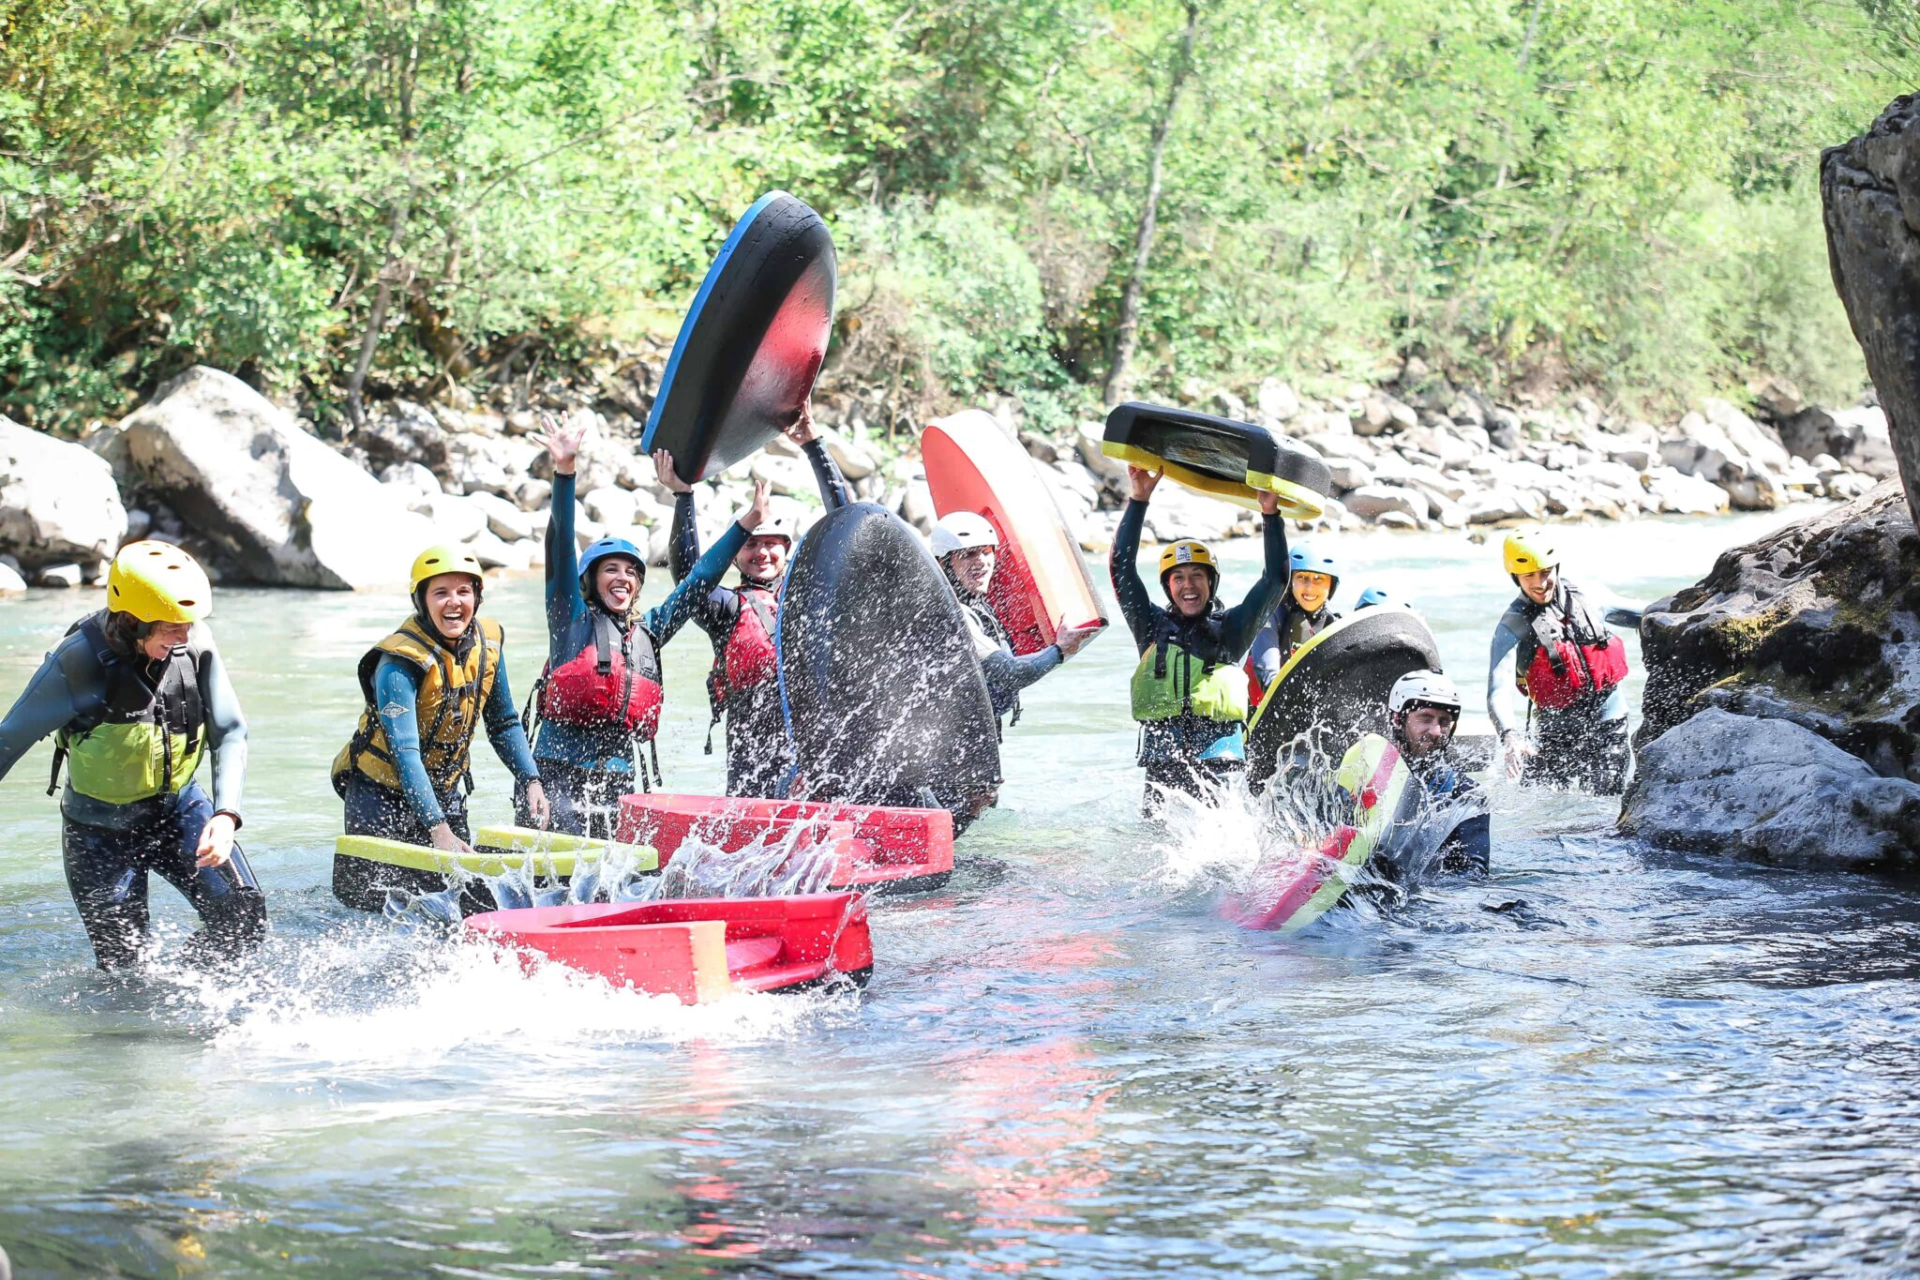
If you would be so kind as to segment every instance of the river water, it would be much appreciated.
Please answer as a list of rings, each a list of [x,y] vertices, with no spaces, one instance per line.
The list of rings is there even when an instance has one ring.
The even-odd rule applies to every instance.
[[[169,965],[117,984],[97,976],[62,881],[43,747],[0,786],[0,1239],[21,1274],[1134,1276],[1139,1275],[1899,1275],[1920,1271],[1920,907],[1894,885],[1855,875],[1772,871],[1656,851],[1611,833],[1609,803],[1497,787],[1493,879],[1428,885],[1400,908],[1341,911],[1294,940],[1241,933],[1215,914],[1224,868],[1246,862],[1258,833],[1237,807],[1171,834],[1138,822],[1125,640],[1110,635],[1033,691],[1007,744],[1004,803],[962,841],[963,868],[944,892],[874,906],[875,978],[864,995],[749,996],[694,1010],[422,936],[338,908],[326,887],[339,813],[325,770],[355,716],[354,659],[403,612],[400,599],[236,590],[221,592],[216,628],[253,726],[245,841],[268,893],[275,935],[246,980],[210,980]],[[1510,591],[1491,548],[1449,535],[1346,539],[1347,597],[1373,582],[1421,605],[1464,686],[1484,679],[1486,638]],[[1647,600],[1699,577],[1719,550],[1778,521],[1754,519],[1568,529],[1571,573]],[[662,761],[674,790],[717,790],[719,757],[703,756],[705,638],[690,629],[669,651],[670,706]],[[9,699],[82,600],[39,593],[0,607],[0,689]],[[537,582],[495,585],[487,605],[507,625],[515,692],[524,695],[542,650]],[[504,775],[490,759],[480,773],[476,816],[504,816]],[[155,912],[178,942],[191,913],[159,884]],[[1231,550],[1228,583],[1246,583],[1252,544]]]

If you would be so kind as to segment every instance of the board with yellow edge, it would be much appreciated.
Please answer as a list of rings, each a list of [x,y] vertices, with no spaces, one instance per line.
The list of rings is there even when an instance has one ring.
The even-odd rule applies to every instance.
[[[381,837],[348,834],[337,837],[332,878],[335,896],[347,906],[366,911],[381,911],[388,889],[424,894],[448,887],[450,879],[500,875],[512,870],[523,870],[536,884],[566,884],[582,856],[595,863],[611,851],[632,856],[637,869],[644,872],[658,870],[658,857],[650,846],[618,844],[607,840],[507,825],[475,827],[472,853],[450,854],[434,848]],[[477,890],[462,896],[468,910],[492,910],[491,896]]]
[[[1189,488],[1255,510],[1260,492],[1271,492],[1279,499],[1280,513],[1292,519],[1311,520],[1320,517],[1331,476],[1322,460],[1287,445],[1263,427],[1194,411],[1131,401],[1115,407],[1107,417],[1102,442],[1102,454],[1163,474]]]
[[[1420,794],[1399,751],[1384,737],[1370,733],[1348,749],[1335,776],[1335,783],[1351,797],[1353,808],[1349,822],[1337,827],[1318,851],[1296,850],[1257,867],[1248,890],[1225,903],[1224,914],[1245,928],[1291,933],[1307,926],[1340,901],[1361,869],[1390,841],[1398,825],[1408,822],[1417,810]]]

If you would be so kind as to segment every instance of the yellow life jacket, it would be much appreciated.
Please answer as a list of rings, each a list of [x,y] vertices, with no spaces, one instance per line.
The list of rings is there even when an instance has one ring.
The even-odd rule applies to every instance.
[[[499,673],[504,635],[499,625],[486,617],[475,618],[479,637],[458,655],[433,637],[416,617],[411,617],[360,660],[359,678],[366,704],[352,738],[334,759],[333,772],[334,789],[344,794],[348,777],[356,770],[371,781],[397,792],[402,789],[390,744],[378,714],[374,677],[381,659],[392,655],[416,669],[421,676],[415,702],[423,766],[437,794],[446,795],[469,774],[471,744]]]
[[[1243,723],[1248,713],[1248,689],[1245,674],[1236,666],[1206,663],[1170,640],[1146,648],[1130,682],[1133,719],[1148,723],[1170,720],[1188,712],[1207,720],[1225,724]]]
[[[160,663],[140,664],[113,651],[104,629],[106,614],[103,610],[74,625],[84,644],[70,650],[63,661],[72,690],[98,690],[98,701],[84,707],[82,715],[58,731],[55,742],[54,783],[64,760],[69,784],[76,793],[108,804],[127,805],[186,788],[205,753],[205,701],[197,678],[202,647],[195,641]]]

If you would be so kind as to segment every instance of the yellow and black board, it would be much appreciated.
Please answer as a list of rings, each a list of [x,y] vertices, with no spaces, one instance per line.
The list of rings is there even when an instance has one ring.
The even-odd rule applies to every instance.
[[[1281,514],[1293,519],[1318,519],[1331,478],[1327,467],[1320,459],[1288,446],[1263,427],[1188,410],[1129,401],[1110,411],[1103,431],[1102,454],[1145,468],[1162,470],[1167,477],[1190,488],[1248,508],[1257,508],[1259,492],[1271,492],[1279,498]]]

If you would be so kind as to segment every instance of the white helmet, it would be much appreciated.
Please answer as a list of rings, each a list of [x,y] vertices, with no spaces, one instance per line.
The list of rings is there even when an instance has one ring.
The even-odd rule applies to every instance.
[[[777,502],[770,505],[768,517],[751,531],[750,537],[771,537],[784,539],[791,547],[795,539],[798,523],[797,513],[791,503]]]
[[[931,550],[936,559],[942,559],[958,551],[979,547],[998,547],[999,538],[992,524],[982,516],[975,513],[962,511],[948,514],[937,522],[931,534]]]
[[[1463,704],[1455,685],[1447,675],[1434,671],[1420,670],[1402,675],[1392,687],[1388,699],[1389,715],[1397,720],[1410,705],[1419,704],[1449,710],[1458,718]]]

